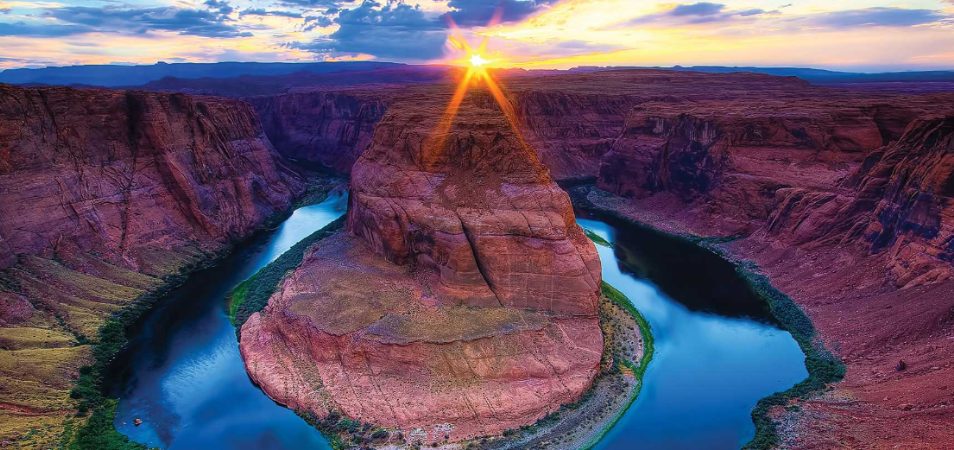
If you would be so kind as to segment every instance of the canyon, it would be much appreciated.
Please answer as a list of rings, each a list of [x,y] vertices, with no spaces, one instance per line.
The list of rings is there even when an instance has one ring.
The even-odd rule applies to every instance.
[[[470,93],[441,146],[431,136],[442,119],[456,73],[399,69],[375,81],[293,75],[239,80],[160,80],[144,91],[0,87],[0,398],[0,437],[18,439],[38,427],[37,442],[54,442],[78,403],[68,395],[107,316],[195,267],[288,210],[308,184],[291,167],[319,168],[352,178],[346,230],[307,250],[303,263],[282,282],[267,307],[241,327],[241,349],[252,378],[277,402],[321,416],[339,413],[407,431],[426,443],[466,439],[528,424],[586,391],[598,369],[602,344],[598,321],[599,260],[573,220],[572,205],[555,183],[588,184],[588,202],[600,209],[672,234],[707,243],[729,259],[759,272],[802,307],[819,330],[820,341],[845,362],[845,380],[790,407],[768,412],[785,448],[930,447],[953,441],[954,337],[954,94],[901,88],[881,89],[817,87],[794,77],[639,70],[500,75],[521,134],[514,134],[490,95],[478,89]]]
[[[335,414],[402,432],[408,442],[431,444],[461,441],[530,425],[560,406],[575,401],[589,388],[599,369],[604,346],[597,306],[600,295],[600,263],[593,245],[576,224],[569,198],[554,182],[531,148],[513,131],[488,93],[476,93],[464,100],[445,133],[435,132],[433,124],[452,120],[442,115],[452,92],[444,86],[416,89],[411,96],[396,96],[375,129],[373,140],[351,169],[351,189],[346,231],[320,241],[307,251],[302,264],[281,282],[264,310],[251,316],[241,329],[240,346],[251,377],[276,401],[323,419]]]
[[[814,321],[824,342],[847,363],[847,376],[833,390],[806,402],[798,412],[773,411],[786,446],[800,447],[939,443],[951,441],[951,380],[954,358],[950,351],[951,327],[951,176],[950,116],[954,113],[954,95],[893,86],[893,91],[815,87],[799,79],[747,74],[714,75],[643,70],[503,78],[526,138],[557,180],[591,179],[603,193],[591,196],[594,203],[669,233],[728,241],[718,248],[731,259],[754,262],[773,284],[798,302]],[[321,95],[383,99],[386,107],[393,93],[356,88],[321,91]],[[322,110],[323,119],[350,125],[359,115]],[[343,143],[349,150],[339,155],[359,155],[348,143],[360,140],[335,133],[322,136]],[[901,422],[905,431],[885,432]]]
[[[145,92],[0,86],[0,305],[0,436],[4,439],[26,439],[25,447],[61,442],[64,420],[73,415],[79,402],[69,395],[82,366],[92,363],[92,346],[99,340],[98,330],[112,314],[146,298],[222,252],[287,210],[305,190],[305,182],[279,159],[249,105],[237,101]]]

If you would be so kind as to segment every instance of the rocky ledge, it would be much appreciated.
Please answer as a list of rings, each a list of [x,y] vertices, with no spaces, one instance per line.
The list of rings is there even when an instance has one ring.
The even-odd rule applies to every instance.
[[[600,263],[595,249],[576,224],[571,204],[524,141],[512,132],[500,109],[486,93],[475,92],[462,104],[448,133],[434,134],[450,96],[450,86],[437,86],[421,95],[395,100],[376,130],[371,145],[354,166],[346,232],[321,241],[307,252],[302,265],[284,279],[263,311],[252,315],[241,329],[241,350],[251,377],[276,401],[320,418],[339,414],[402,432],[408,442],[454,442],[529,425],[564,404],[575,401],[591,385],[600,368],[603,340],[599,321]]]

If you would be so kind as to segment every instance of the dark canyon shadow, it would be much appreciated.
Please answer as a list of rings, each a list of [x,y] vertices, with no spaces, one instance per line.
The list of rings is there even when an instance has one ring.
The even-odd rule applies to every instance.
[[[614,250],[620,270],[637,278],[650,281],[668,296],[693,311],[704,312],[726,317],[745,318],[774,326],[778,325],[767,304],[737,272],[735,266],[718,255],[692,242],[665,234],[613,216],[593,211],[577,209],[576,213],[578,218],[599,220],[625,232],[617,234],[613,243]]]

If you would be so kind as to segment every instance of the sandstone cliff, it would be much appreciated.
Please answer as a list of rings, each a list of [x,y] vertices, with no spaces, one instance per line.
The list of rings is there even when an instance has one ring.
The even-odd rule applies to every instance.
[[[370,142],[374,127],[384,114],[390,95],[343,91],[316,91],[247,98],[261,119],[264,130],[275,147],[283,156],[299,161],[319,164],[340,173],[350,173],[351,167]]]
[[[513,132],[487,93],[473,92],[460,108],[455,124],[446,135],[433,135],[449,97],[449,86],[418,90],[394,101],[375,131],[372,144],[353,167],[348,232],[319,242],[307,255],[302,265],[285,279],[263,312],[255,314],[241,327],[241,348],[251,377],[276,401],[324,417],[333,412],[404,431],[408,441],[443,442],[494,434],[532,423],[561,404],[574,401],[589,387],[598,370],[603,345],[597,311],[601,269],[596,251],[576,224],[568,196],[555,185],[533,151]]]
[[[31,435],[38,447],[58,438],[62,419],[75,407],[67,395],[79,367],[89,362],[89,340],[110,313],[162,284],[163,279],[226,248],[234,240],[247,236],[275,214],[285,211],[304,185],[281,164],[249,105],[236,101],[139,92],[56,88],[29,89],[0,86],[0,270],[0,424],[0,440],[19,437],[33,427],[43,431]]]
[[[946,380],[954,376],[951,317],[954,266],[951,261],[951,121],[954,99],[950,94],[914,95],[881,95],[760,82],[752,85],[737,77],[740,85],[718,94],[685,93],[676,84],[664,84],[674,97],[640,103],[628,113],[622,133],[602,159],[598,186],[627,199],[599,197],[597,202],[651,225],[679,233],[735,238],[723,246],[732,257],[755,261],[776,285],[805,308],[829,345],[847,363],[847,376],[832,392],[805,404],[799,412],[778,413],[795,416],[784,445],[800,447],[923,445],[950,441],[950,393]],[[697,89],[703,91],[721,82],[699,79]],[[891,432],[900,422],[905,432]],[[734,91],[736,98],[717,98]]]
[[[375,88],[346,88],[303,91],[284,94],[245,98],[255,108],[271,141],[282,155],[295,160],[316,163],[340,173],[350,173],[351,167],[370,143],[374,127],[381,120],[399,87]],[[530,90],[513,92],[512,100],[522,123],[526,139],[539,154],[542,161],[557,180],[591,177],[598,175],[600,159],[620,133],[626,113],[634,100],[630,97],[595,94],[577,95],[570,91],[538,91]]]

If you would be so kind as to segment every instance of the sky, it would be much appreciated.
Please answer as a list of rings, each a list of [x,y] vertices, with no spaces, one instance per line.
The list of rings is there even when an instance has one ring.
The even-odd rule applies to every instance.
[[[566,68],[578,66],[671,66],[676,65],[793,66],[862,71],[954,69],[954,0],[724,0],[679,2],[648,0],[339,0],[151,0],[25,1],[0,0],[0,69],[85,64],[150,64],[159,62],[274,61],[292,62],[358,60],[375,60],[414,63],[445,63],[460,60],[461,53],[447,38],[455,34],[472,43],[487,42],[487,57],[494,65],[533,68]]]

